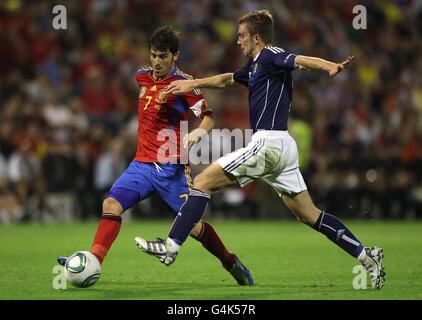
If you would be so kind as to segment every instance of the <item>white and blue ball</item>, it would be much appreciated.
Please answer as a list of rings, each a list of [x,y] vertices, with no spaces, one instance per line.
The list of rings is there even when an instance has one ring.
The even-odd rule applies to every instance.
[[[91,252],[87,251],[77,251],[68,258],[65,265],[64,270],[65,277],[68,282],[77,287],[85,288],[94,285],[98,280],[100,276],[101,272],[101,265],[96,257]]]

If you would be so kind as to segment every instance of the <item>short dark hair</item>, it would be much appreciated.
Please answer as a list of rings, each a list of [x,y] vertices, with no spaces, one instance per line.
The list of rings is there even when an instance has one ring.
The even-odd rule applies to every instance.
[[[251,35],[258,34],[262,39],[265,44],[271,44],[273,40],[274,32],[274,24],[272,16],[268,10],[254,10],[245,15],[241,17],[237,21],[239,25],[245,23],[247,24],[247,27]]]
[[[149,49],[153,48],[157,49],[161,51],[167,51],[167,48],[173,55],[179,51],[179,39],[178,32],[174,31],[170,26],[165,26],[156,29],[148,41]]]

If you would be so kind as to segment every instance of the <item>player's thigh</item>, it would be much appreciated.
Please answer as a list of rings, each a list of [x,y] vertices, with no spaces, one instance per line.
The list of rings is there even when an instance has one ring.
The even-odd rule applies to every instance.
[[[120,215],[124,213],[128,209],[132,207],[138,203],[141,199],[138,191],[135,191],[123,188],[116,187],[112,187],[104,200],[102,205],[103,213],[107,213],[116,215]]]
[[[125,211],[144,199],[150,196],[151,193],[155,191],[148,177],[148,172],[150,169],[150,165],[133,161],[130,165],[114,183],[103,202],[103,213],[121,214]]]
[[[280,197],[284,194],[298,194],[302,192],[307,190],[307,187],[299,168],[297,163],[295,166],[286,167],[286,169],[279,173],[263,178],[264,181],[274,188]]]
[[[225,173],[230,175],[236,179],[240,187],[244,187],[251,182],[258,179],[262,179],[269,176],[278,175],[283,169],[285,162],[282,158],[283,156],[283,147],[281,139],[254,139],[245,147],[237,150],[224,156],[217,160],[217,162]]]
[[[161,171],[155,173],[152,177],[151,181],[153,184],[155,189],[164,202],[171,208],[174,213],[178,213],[180,209],[186,201],[192,187],[192,181],[190,173],[190,167],[185,165],[171,164],[161,165]]]
[[[272,186],[295,216],[302,222],[312,226],[315,223],[319,215],[319,211],[315,206],[307,190],[307,187],[299,168],[298,154],[297,145],[293,138],[289,136],[282,140],[282,155],[280,160],[284,163],[279,172],[275,171],[275,172],[265,177],[263,180]]]
[[[225,188],[238,185],[238,183],[235,177],[229,173],[225,172],[218,162],[214,162],[209,166],[194,179],[194,188],[202,191],[208,193],[212,193]]]
[[[321,211],[317,208],[315,206],[307,190],[306,190],[296,194],[290,194],[284,193],[281,197],[284,202],[291,212],[296,216],[298,220],[310,226],[314,226],[319,216]]]
[[[313,226],[318,219],[320,211],[315,206],[310,196],[303,178],[299,169],[300,168],[294,168],[281,173],[277,176],[270,177],[263,179],[267,183],[272,186],[292,213],[295,215],[298,220],[308,225]]]

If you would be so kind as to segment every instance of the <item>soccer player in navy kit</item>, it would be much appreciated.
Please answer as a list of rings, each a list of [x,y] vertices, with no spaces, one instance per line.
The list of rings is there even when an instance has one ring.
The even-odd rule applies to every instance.
[[[215,123],[212,111],[208,106],[202,93],[197,88],[177,96],[171,93],[166,93],[165,89],[172,81],[180,79],[192,79],[175,65],[179,55],[179,42],[177,33],[169,27],[161,27],[156,30],[148,41],[150,52],[151,66],[140,68],[136,74],[136,80],[140,89],[138,100],[138,147],[134,159],[126,170],[115,182],[103,202],[103,212],[93,242],[90,252],[95,255],[101,264],[119,233],[122,219],[122,214],[127,210],[154,193],[158,193],[174,212],[178,212],[186,200],[191,190],[190,167],[182,163],[184,148],[180,145],[181,137],[187,146],[191,146],[197,143],[203,133],[211,130]],[[253,277],[235,254],[228,251],[211,224],[201,220],[189,233],[195,239],[201,243],[203,247],[219,259],[223,266],[235,279],[241,285],[253,285]],[[193,112],[201,121],[199,128],[182,137],[181,127],[182,121],[188,121],[189,110]],[[160,134],[169,130],[177,139],[161,139]],[[67,262],[67,257],[59,257],[58,262],[63,265]],[[162,147],[173,143],[173,148]]]
[[[227,187],[237,185],[243,186],[256,179],[262,179],[273,187],[299,221],[322,233],[348,253],[359,260],[369,273],[374,288],[380,289],[384,283],[383,250],[377,247],[365,247],[340,220],[334,216],[315,207],[299,169],[297,145],[293,138],[288,134],[287,127],[289,112],[292,105],[292,94],[293,86],[291,72],[297,69],[319,70],[327,72],[331,76],[338,75],[354,58],[352,57],[341,63],[335,63],[318,58],[297,55],[271,45],[274,32],[273,20],[270,13],[265,10],[251,12],[239,19],[238,43],[244,55],[251,59],[244,67],[233,73],[228,73],[201,79],[176,81],[167,87],[167,91],[176,94],[182,94],[196,88],[222,88],[229,87],[237,83],[249,88],[249,112],[251,127],[254,131],[251,142],[245,147],[222,157],[208,167],[195,178],[193,188],[187,201],[179,212],[165,241],[149,241],[138,237],[137,242],[144,251],[157,257],[166,265],[173,263],[181,246],[188,236],[190,231],[202,217],[212,193]],[[153,243],[159,250],[151,249]]]

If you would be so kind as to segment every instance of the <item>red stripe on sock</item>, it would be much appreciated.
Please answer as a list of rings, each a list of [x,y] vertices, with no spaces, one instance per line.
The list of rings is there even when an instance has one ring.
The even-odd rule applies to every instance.
[[[96,256],[101,264],[102,263],[110,248],[119,233],[121,225],[121,217],[108,215],[103,215],[100,220],[94,239],[90,252]]]

